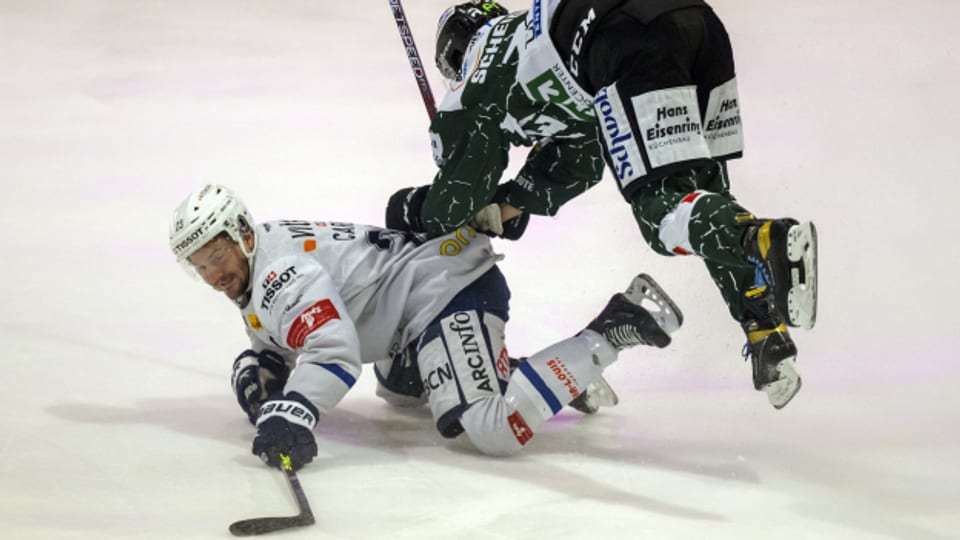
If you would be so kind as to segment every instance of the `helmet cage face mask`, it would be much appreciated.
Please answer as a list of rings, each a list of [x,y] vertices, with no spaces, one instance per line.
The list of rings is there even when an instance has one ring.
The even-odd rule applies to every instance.
[[[480,28],[492,19],[509,13],[504,7],[495,2],[467,2],[450,7],[441,15],[438,25],[436,40],[436,51],[435,62],[438,69],[445,78],[452,81],[460,81],[463,77],[462,67],[464,56],[472,38]]]
[[[241,200],[225,187],[216,185],[207,185],[192,194],[177,207],[171,219],[169,237],[170,247],[179,262],[189,274],[199,277],[188,257],[223,233],[238,244],[251,266],[256,240],[254,236],[254,248],[248,251],[243,241],[243,233],[253,232],[254,223],[250,214]]]

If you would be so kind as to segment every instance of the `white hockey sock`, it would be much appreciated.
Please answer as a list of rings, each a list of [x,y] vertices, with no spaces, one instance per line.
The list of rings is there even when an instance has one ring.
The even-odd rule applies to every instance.
[[[557,414],[564,406],[577,397],[592,383],[598,379],[606,367],[616,360],[617,352],[609,342],[596,332],[585,330],[578,335],[555,344],[531,356],[518,367],[511,376],[505,394],[508,408],[518,413],[530,431],[536,431],[542,423]]]

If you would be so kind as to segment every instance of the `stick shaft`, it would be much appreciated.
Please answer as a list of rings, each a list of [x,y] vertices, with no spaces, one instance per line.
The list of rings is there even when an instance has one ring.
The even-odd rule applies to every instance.
[[[308,517],[311,522],[313,521],[313,515],[304,491],[296,474],[292,467],[288,456],[281,454],[282,465],[288,481],[295,497],[297,501],[300,517]]]
[[[426,73],[400,0],[389,0],[399,32],[405,48],[410,66],[419,88],[424,105],[430,118],[434,117],[436,113],[436,105]]]

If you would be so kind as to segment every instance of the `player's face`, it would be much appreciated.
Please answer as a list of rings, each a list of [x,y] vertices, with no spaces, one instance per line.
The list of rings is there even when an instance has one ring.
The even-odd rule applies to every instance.
[[[221,236],[209,242],[189,257],[190,262],[204,281],[215,289],[224,293],[231,299],[238,298],[246,290],[249,277],[249,268],[247,260],[237,243],[228,237]]]

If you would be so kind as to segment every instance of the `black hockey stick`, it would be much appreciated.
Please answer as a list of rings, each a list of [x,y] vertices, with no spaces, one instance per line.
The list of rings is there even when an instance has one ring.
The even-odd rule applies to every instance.
[[[282,466],[298,504],[299,515],[287,517],[266,517],[246,519],[230,524],[229,531],[236,536],[254,536],[291,528],[307,526],[314,524],[315,520],[304,492],[297,476],[292,467],[288,456],[281,454]]]
[[[400,35],[406,50],[409,63],[420,90],[422,99],[431,120],[436,115],[436,106],[434,98],[410,28],[400,0],[389,0]]]

